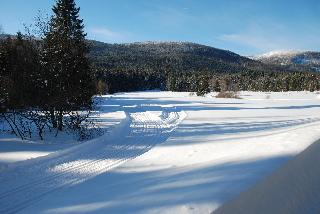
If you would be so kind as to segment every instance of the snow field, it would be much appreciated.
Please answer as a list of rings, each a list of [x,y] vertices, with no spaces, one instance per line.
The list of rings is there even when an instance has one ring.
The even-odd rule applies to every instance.
[[[150,150],[153,146],[164,141],[183,115],[182,113],[172,112],[166,113],[167,117],[160,118],[149,112],[141,112],[137,113],[132,113],[128,114],[128,119],[109,135],[85,143],[41,159],[35,165],[35,160],[30,162],[32,165],[23,164],[20,168],[18,164],[13,170],[8,170],[4,172],[0,179],[1,186],[0,195],[0,213],[14,213],[23,209],[33,203],[39,200],[45,195],[65,186],[72,186],[78,184],[120,165]]]
[[[11,168],[0,175],[0,194],[9,194],[8,197],[0,198],[0,210],[4,212],[39,213],[211,213],[222,205],[236,197],[240,193],[252,186],[302,151],[320,137],[320,106],[317,93],[303,92],[282,92],[276,93],[240,92],[241,99],[215,99],[212,94],[207,97],[197,97],[185,92],[147,92],[121,93],[101,98],[104,111],[110,113],[118,111],[126,112],[127,120],[107,138],[96,139],[91,143],[86,143],[42,158],[24,162],[24,167]],[[2,175],[8,178],[6,182],[2,182]],[[39,171],[39,176],[31,175]],[[39,182],[38,186],[30,182]],[[29,193],[33,187],[35,193]]]

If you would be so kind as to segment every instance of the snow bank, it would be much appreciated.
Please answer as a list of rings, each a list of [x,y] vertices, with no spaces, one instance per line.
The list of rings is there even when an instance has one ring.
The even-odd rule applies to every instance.
[[[292,214],[309,213],[320,213],[320,169],[319,165],[320,161],[320,140],[309,147],[294,159],[290,161],[260,183],[247,191],[242,193],[237,198],[226,204],[216,211],[215,214],[225,213],[232,214],[253,214],[257,213],[261,214],[278,213],[288,213]]]
[[[4,131],[6,122],[0,121],[0,172],[8,168],[15,166],[25,164],[21,162],[28,160],[38,158],[37,161],[56,156],[73,151],[79,149],[87,144],[101,140],[107,136],[110,138],[118,133],[129,123],[129,119],[125,112],[121,111],[107,112],[109,107],[100,107],[99,117],[97,121],[98,126],[105,131],[106,136],[102,136],[98,137],[86,142],[79,142],[75,140],[73,136],[66,133],[61,133],[56,137],[48,135],[45,136],[45,141],[41,141],[36,139],[22,141],[21,139],[7,132],[1,132],[1,127]]]

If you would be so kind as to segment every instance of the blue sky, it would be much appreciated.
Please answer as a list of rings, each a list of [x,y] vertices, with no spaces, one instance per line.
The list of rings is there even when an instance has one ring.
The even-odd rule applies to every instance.
[[[141,41],[189,41],[203,44],[223,49],[227,49],[243,55],[252,55],[275,50],[313,50],[320,51],[320,0],[314,0],[186,0],[76,0],[77,4],[81,7],[81,17],[85,22],[88,38],[111,43],[117,43]],[[51,13],[51,7],[56,0],[0,0],[0,24],[6,33],[14,33],[19,30],[23,30],[23,23],[31,24],[39,9],[44,13]]]

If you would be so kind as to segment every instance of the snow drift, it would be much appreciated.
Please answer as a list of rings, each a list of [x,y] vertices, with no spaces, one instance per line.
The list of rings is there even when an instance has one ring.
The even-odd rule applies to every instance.
[[[315,213],[320,213],[320,169],[319,165],[320,161],[320,140],[309,147],[294,159],[290,161],[274,173],[252,188],[241,194],[235,199],[227,203],[215,212],[215,214],[221,214],[225,213],[232,214],[254,214],[257,213],[264,214],[274,213],[272,214],[284,213],[297,214],[306,213],[310,214]]]

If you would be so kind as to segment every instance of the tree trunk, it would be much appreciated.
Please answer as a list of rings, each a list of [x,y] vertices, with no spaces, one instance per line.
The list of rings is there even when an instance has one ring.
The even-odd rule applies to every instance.
[[[54,108],[53,108],[51,109],[50,110],[50,115],[51,121],[53,128],[57,128],[57,121],[56,120]]]
[[[63,130],[63,112],[64,111],[60,110],[58,116],[58,130],[61,131]]]

